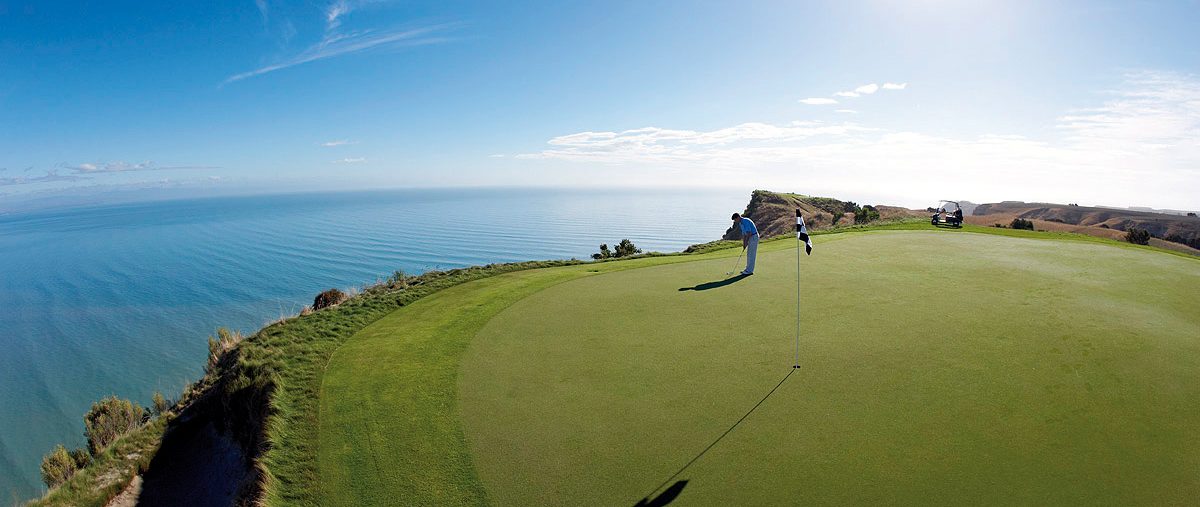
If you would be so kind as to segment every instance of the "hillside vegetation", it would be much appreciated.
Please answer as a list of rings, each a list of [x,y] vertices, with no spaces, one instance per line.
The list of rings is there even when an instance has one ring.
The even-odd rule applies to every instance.
[[[1124,233],[1133,229],[1147,230],[1157,241],[1151,241],[1156,246],[1174,249],[1194,254],[1200,254],[1196,249],[1200,247],[1200,218],[1192,216],[1097,207],[1040,203],[1027,203],[1016,201],[982,204],[977,206],[967,221],[978,225],[1007,224],[1017,218],[1035,221],[1035,226],[1040,229],[1073,232],[1117,239],[1124,237]],[[1174,245],[1186,245],[1189,249],[1179,249]]]

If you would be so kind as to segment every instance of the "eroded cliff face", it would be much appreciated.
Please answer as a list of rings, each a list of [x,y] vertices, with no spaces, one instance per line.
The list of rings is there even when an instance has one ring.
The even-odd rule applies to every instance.
[[[797,194],[756,190],[752,192],[750,201],[742,215],[751,219],[756,225],[763,238],[795,233],[795,209],[801,209],[807,228],[815,230],[834,226],[854,224],[854,211],[857,203],[824,197],[814,197]],[[921,213],[898,207],[877,205],[881,220],[911,216],[922,216]],[[730,225],[722,239],[733,240],[740,239],[740,231],[735,231]]]

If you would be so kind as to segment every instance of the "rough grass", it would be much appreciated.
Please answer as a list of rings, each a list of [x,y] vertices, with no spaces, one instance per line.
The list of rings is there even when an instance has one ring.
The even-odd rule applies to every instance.
[[[125,488],[135,475],[145,470],[158,448],[169,417],[160,417],[118,439],[97,457],[93,458],[92,464],[76,473],[65,483],[47,493],[44,497],[28,504],[34,506],[55,506],[100,507],[105,505]]]
[[[740,427],[681,477],[691,481],[678,501],[688,505],[867,504],[1005,504],[1088,505],[1189,504],[1200,495],[1200,385],[1200,310],[1195,304],[1200,284],[1200,261],[1089,240],[1046,241],[941,231],[906,233],[877,232],[819,237],[813,257],[804,257],[802,369]],[[712,279],[725,266],[718,261],[686,263],[578,279],[536,292],[497,315],[473,338],[462,361],[459,405],[478,480],[496,505],[633,504],[727,428],[788,371],[793,357],[795,251],[776,251],[763,254],[759,275],[708,291],[678,291]]]

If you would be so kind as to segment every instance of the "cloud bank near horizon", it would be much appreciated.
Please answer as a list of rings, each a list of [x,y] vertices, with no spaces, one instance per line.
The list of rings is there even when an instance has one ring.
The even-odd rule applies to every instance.
[[[588,131],[552,137],[543,151],[519,154],[517,158],[640,168],[644,172],[658,169],[700,180],[720,181],[728,177],[800,188],[816,187],[845,191],[867,184],[910,195],[950,192],[979,200],[1064,200],[1112,204],[1157,205],[1131,196],[1135,190],[1177,207],[1195,206],[1194,183],[1200,179],[1200,79],[1175,73],[1149,71],[1126,74],[1121,87],[1104,93],[1105,100],[1091,108],[1057,113],[1051,126],[1056,135],[1036,139],[1023,133],[999,133],[963,138],[907,130],[879,128],[853,122],[795,122],[785,125],[751,122],[709,131],[647,127],[616,131]],[[908,83],[859,86],[854,93],[873,93],[880,89],[904,89]]]

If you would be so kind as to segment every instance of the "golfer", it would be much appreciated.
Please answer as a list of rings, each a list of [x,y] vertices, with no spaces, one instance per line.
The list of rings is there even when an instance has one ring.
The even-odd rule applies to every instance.
[[[743,275],[752,275],[755,267],[755,263],[757,248],[759,241],[759,234],[755,224],[748,218],[743,217],[735,212],[732,216],[735,228],[740,229],[743,243],[743,248],[746,253],[746,265],[745,270],[740,273]]]

